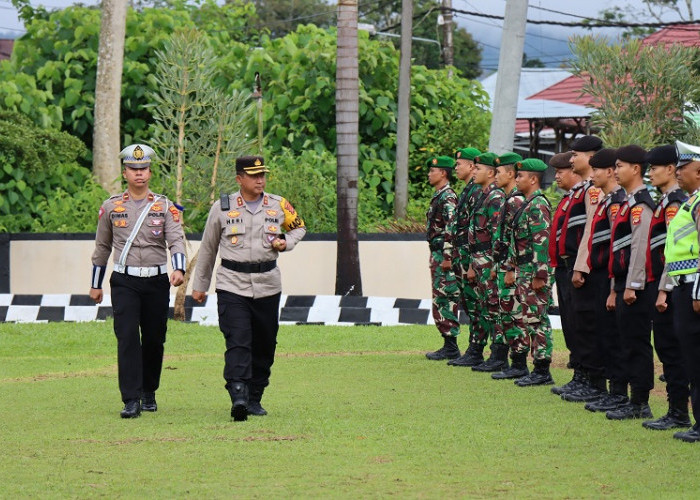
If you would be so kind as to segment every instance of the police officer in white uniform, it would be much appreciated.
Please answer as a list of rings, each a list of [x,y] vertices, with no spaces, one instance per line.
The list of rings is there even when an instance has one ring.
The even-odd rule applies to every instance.
[[[120,392],[125,406],[121,413],[121,418],[136,418],[142,411],[157,411],[155,393],[159,386],[166,334],[170,291],[170,285],[177,286],[183,283],[186,266],[184,239],[180,212],[167,197],[149,191],[151,159],[155,152],[147,145],[135,144],[125,148],[119,155],[123,160],[123,177],[127,183],[127,190],[106,200],[100,208],[94,252],[92,258],[93,269],[90,296],[98,305],[103,299],[102,285],[109,257],[113,250],[114,271],[110,278],[111,297],[118,348],[118,373]],[[167,273],[167,247],[170,251],[173,272],[169,280]]]
[[[226,342],[224,377],[232,403],[231,416],[236,422],[246,420],[249,414],[260,416],[267,414],[260,403],[265,388],[269,383],[270,369],[274,361],[281,291],[281,275],[276,261],[279,253],[292,250],[306,233],[305,224],[288,201],[280,196],[265,192],[266,174],[269,170],[260,156],[244,156],[236,160],[236,180],[241,190],[215,202],[210,211],[199,251],[192,296],[196,302],[202,303],[210,286],[217,253],[221,256],[221,263],[216,272],[216,288],[218,307],[219,325]]]

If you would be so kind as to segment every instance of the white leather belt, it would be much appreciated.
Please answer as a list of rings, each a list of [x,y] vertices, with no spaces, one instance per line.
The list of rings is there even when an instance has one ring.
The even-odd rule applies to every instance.
[[[670,277],[675,286],[679,286],[680,284],[691,283],[695,283],[698,273],[692,273],[690,274],[676,275]]]
[[[125,274],[136,277],[152,277],[167,273],[167,265],[163,265],[150,267],[145,267],[123,266],[119,264],[114,264],[114,271],[123,274]]]

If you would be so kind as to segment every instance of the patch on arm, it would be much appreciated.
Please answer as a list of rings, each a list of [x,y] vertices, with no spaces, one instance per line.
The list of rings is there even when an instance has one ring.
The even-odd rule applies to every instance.
[[[305,227],[305,223],[299,216],[296,212],[291,203],[284,198],[279,201],[284,215],[284,221],[282,225],[285,230],[288,231],[299,228]]]

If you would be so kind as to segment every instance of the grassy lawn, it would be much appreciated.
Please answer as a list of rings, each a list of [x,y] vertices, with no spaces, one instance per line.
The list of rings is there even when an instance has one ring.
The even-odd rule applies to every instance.
[[[2,324],[0,331],[0,480],[4,498],[109,497],[169,498],[189,496],[221,498],[354,497],[463,498],[698,498],[700,446],[674,441],[672,433],[643,430],[640,421],[613,422],[584,410],[581,404],[563,402],[545,387],[518,388],[509,381],[492,381],[489,375],[426,360],[422,354],[441,345],[435,328],[425,326],[381,327],[282,326],[271,385],[262,402],[270,415],[240,423],[229,421],[230,402],[223,382],[223,340],[217,328],[170,322],[158,412],[132,420],[121,420],[116,373],[116,345],[111,323]],[[658,382],[650,404],[656,417],[667,411],[662,383]],[[558,383],[568,382],[571,373],[563,368],[565,352],[558,350],[553,372]]]

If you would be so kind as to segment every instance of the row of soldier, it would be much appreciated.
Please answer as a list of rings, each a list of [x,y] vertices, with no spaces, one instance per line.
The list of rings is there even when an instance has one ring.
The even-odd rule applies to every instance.
[[[633,144],[616,149],[604,148],[600,138],[586,135],[572,142],[571,151],[555,155],[550,161],[558,187],[566,191],[553,214],[539,188],[545,163],[508,153],[499,157],[469,148],[458,150],[455,164],[449,156],[429,159],[431,185],[436,189],[428,215],[428,238],[431,249],[431,272],[433,279],[433,317],[446,342],[442,348],[425,356],[432,360],[449,359],[448,364],[491,372],[494,379],[514,378],[519,386],[554,384],[550,372],[552,337],[547,311],[551,302],[551,281],[554,277],[572,381],[551,390],[565,401],[580,402],[591,412],[604,412],[610,420],[643,419],[645,428],[662,430],[691,427],[687,404],[692,390],[696,425],[688,431],[677,432],[673,437],[690,442],[700,441],[700,399],[696,399],[700,374],[700,290],[698,264],[700,149],[680,142],[647,150]],[[669,407],[667,414],[654,421],[648,402],[654,383],[653,348],[662,362]],[[469,348],[462,356],[457,345],[457,306],[460,301],[471,323]],[[452,164],[458,177],[467,183],[458,200],[449,185]],[[657,196],[656,201],[643,181],[646,171]],[[534,369],[530,374],[526,362],[528,350],[532,352]],[[491,356],[484,361],[483,348],[490,338]]]

